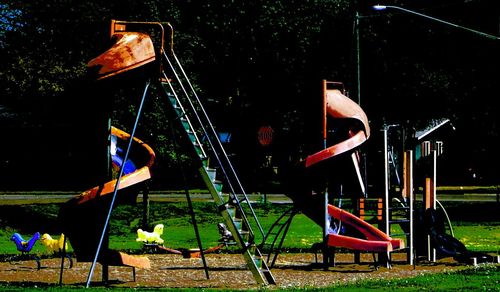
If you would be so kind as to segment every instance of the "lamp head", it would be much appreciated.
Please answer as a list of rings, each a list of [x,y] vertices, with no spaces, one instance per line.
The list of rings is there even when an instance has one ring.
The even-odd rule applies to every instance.
[[[378,11],[383,10],[384,10],[388,7],[384,5],[375,5],[371,7],[373,8],[373,9]]]

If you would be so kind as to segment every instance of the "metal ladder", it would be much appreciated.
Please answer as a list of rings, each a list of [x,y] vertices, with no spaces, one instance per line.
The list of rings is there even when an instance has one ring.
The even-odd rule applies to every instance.
[[[175,118],[184,131],[194,150],[193,154],[197,156],[199,163],[199,171],[223,218],[227,227],[244,257],[248,267],[259,284],[277,284],[266,262],[262,258],[262,254],[256,243],[255,226],[262,239],[266,236],[262,228],[229,158],[203,106],[173,50],[167,52],[163,51],[161,58],[162,68],[159,79],[159,85],[172,108]]]
[[[404,152],[403,163],[403,189],[401,194],[404,201],[391,197],[390,192],[390,180],[391,164],[394,169],[398,183],[400,182],[393,156],[392,149],[389,149],[388,140],[388,129],[394,125],[384,126],[383,132],[384,136],[384,163],[385,167],[384,174],[385,178],[384,207],[384,226],[383,228],[387,235],[393,238],[402,238],[406,240],[406,245],[404,249],[407,253],[407,262],[412,266],[414,262],[413,225],[413,217],[414,213],[413,206],[413,156],[412,151],[408,151]],[[392,233],[391,229],[392,225],[399,225],[402,231],[397,233]]]

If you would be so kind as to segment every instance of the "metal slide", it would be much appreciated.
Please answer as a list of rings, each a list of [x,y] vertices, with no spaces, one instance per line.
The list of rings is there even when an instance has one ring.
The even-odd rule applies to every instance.
[[[94,260],[105,220],[117,182],[117,178],[102,185],[96,186],[82,193],[63,204],[60,210],[59,217],[62,227],[62,231],[68,238],[79,262],[90,262]],[[120,181],[117,196],[117,203],[121,204],[130,203],[135,203],[138,195],[143,189],[143,183],[151,178],[151,167],[154,163],[155,153],[149,146],[137,138],[133,138],[132,149],[126,162],[123,155],[131,135],[112,126],[111,133],[111,153],[113,168],[118,169],[123,167],[124,173]],[[142,256],[135,256],[105,248],[99,255],[98,262],[106,266],[128,266],[136,268],[150,268],[149,258]]]

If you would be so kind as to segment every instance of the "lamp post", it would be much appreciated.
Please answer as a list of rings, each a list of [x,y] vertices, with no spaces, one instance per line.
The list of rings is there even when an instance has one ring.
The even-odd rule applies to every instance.
[[[414,11],[404,8],[398,6],[382,5],[376,5],[372,6],[373,9],[379,11],[389,9],[393,9],[416,15],[422,17],[441,23],[447,25],[463,30],[494,40],[499,40],[500,38],[499,36],[497,36],[489,34],[469,28],[462,26],[430,16]]]
[[[373,15],[365,16],[367,15],[361,15],[357,9],[354,16],[354,25],[355,47],[355,51],[356,57],[355,55],[356,69],[356,93],[357,97],[358,105],[361,105],[361,68],[360,61],[361,63],[360,50],[360,20],[364,18],[373,17]]]
[[[453,23],[424,14],[398,6],[382,5],[375,5],[371,7],[375,10],[380,11],[390,9],[398,10],[407,13],[411,14],[431,20],[446,25],[465,31],[469,32],[482,37],[487,38],[491,40],[499,40],[500,38],[499,36],[497,36],[479,31]],[[435,175],[436,171],[435,161],[435,157],[434,155],[433,168],[433,174],[434,178],[431,179],[433,185],[429,188],[431,193],[432,192],[431,196],[435,196]],[[432,245],[428,242],[427,244],[429,253],[429,259],[432,257],[432,261],[435,261],[435,249],[432,255],[430,253]],[[409,245],[413,245],[412,241]],[[433,151],[435,156],[437,154]],[[427,186],[424,187],[427,189]],[[388,228],[386,225],[386,229]],[[410,235],[411,237],[414,235]]]
[[[356,46],[356,72],[357,88],[356,92],[358,101],[358,103],[361,107],[361,99],[360,72],[360,39],[359,22],[360,16],[358,11],[356,11],[355,18],[355,26]]]

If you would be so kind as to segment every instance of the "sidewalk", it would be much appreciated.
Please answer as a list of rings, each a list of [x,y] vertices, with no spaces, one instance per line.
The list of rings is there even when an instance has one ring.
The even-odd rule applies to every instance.
[[[43,191],[41,192],[0,192],[0,205],[36,204],[63,203],[80,194],[77,191],[73,192],[57,192]],[[186,194],[182,191],[177,192],[167,191],[153,191],[148,194],[150,201],[163,202],[179,202],[186,201]],[[263,202],[281,204],[291,204],[292,200],[283,194],[261,195],[263,194],[247,194],[248,198],[250,202]],[[209,193],[189,193],[190,197],[192,201],[197,202],[204,201],[208,202],[213,200]],[[138,196],[137,201],[142,203],[143,195],[141,192]]]
[[[42,192],[0,192],[0,205],[38,204],[53,203],[63,203],[80,194],[77,191],[73,192],[56,192],[44,191]],[[499,203],[500,196],[495,193],[474,193],[462,192],[452,193],[448,192],[440,194],[438,191],[437,197],[440,202],[453,201],[482,202],[495,202]],[[186,197],[185,193],[181,191],[177,192],[167,191],[152,191],[149,195],[150,201],[163,202],[179,202],[186,201]],[[249,202],[262,202],[278,204],[292,204],[292,200],[284,194],[248,194]],[[191,201],[212,201],[211,195],[207,193],[190,193]],[[142,193],[138,195],[138,202],[142,202],[143,197]],[[416,194],[416,200],[422,200],[422,194]]]

